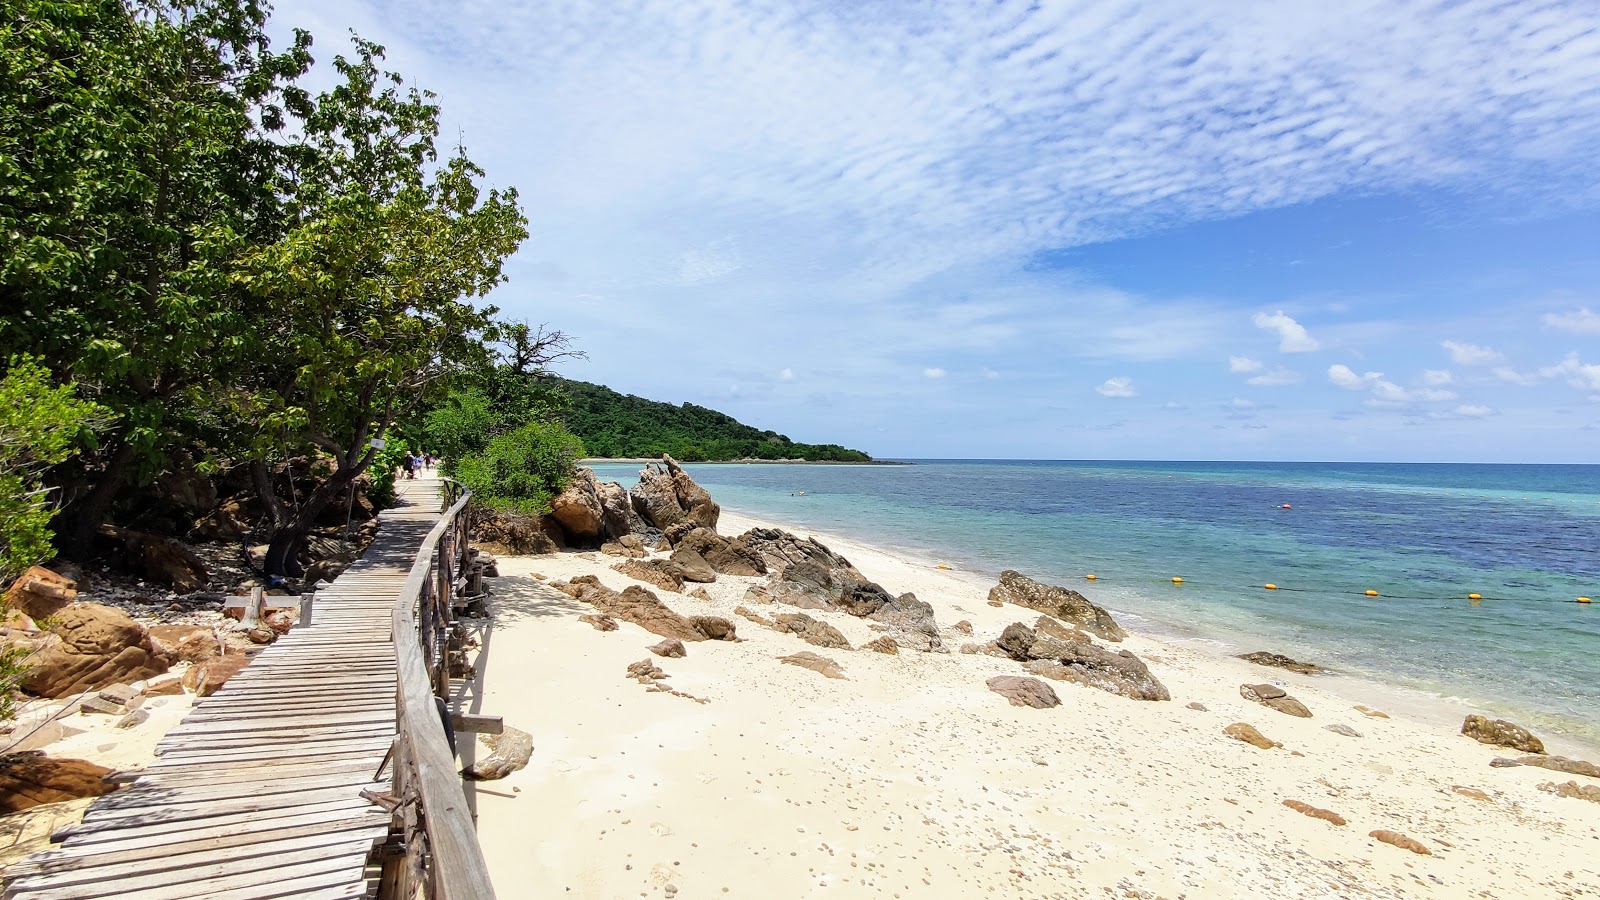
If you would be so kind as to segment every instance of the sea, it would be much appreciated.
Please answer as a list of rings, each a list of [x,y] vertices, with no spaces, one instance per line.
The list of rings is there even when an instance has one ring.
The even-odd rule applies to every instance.
[[[684,467],[725,509],[848,538],[931,564],[942,563],[993,578],[1006,568],[1079,590],[1135,630],[1224,653],[1269,650],[1324,665],[1339,674],[1414,696],[1501,714],[1544,734],[1600,746],[1600,465],[908,460],[910,465],[691,464]],[[600,479],[635,484],[639,465],[595,465]]]

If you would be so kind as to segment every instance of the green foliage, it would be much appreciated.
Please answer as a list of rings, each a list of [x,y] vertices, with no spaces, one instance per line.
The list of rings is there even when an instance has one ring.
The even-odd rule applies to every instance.
[[[549,501],[563,490],[572,476],[575,463],[584,453],[582,443],[557,422],[533,422],[488,441],[482,453],[465,457],[455,467],[455,476],[473,492],[475,501],[497,509],[506,509],[527,514],[541,514],[549,511]]]
[[[487,395],[475,387],[452,391],[444,401],[426,414],[422,431],[424,446],[443,460],[446,474],[450,474],[459,461],[468,456],[480,453],[500,428],[501,417]]]
[[[365,495],[378,508],[384,508],[393,504],[395,497],[395,485],[398,469],[407,452],[407,448],[397,441],[389,441],[383,449],[376,452],[373,460],[366,473],[369,485]]]
[[[92,429],[106,424],[106,417],[96,404],[76,398],[72,385],[55,385],[45,367],[29,357],[13,357],[0,383],[0,587],[29,567],[53,555],[49,523],[56,510],[40,480],[47,467],[59,464],[92,439]]]
[[[589,453],[602,457],[654,457],[666,452],[683,461],[752,459],[869,462],[870,455],[835,444],[800,444],[777,432],[757,430],[717,411],[688,403],[678,406],[617,393],[606,387],[568,379],[559,383],[570,404],[564,418],[571,431],[581,438]]]

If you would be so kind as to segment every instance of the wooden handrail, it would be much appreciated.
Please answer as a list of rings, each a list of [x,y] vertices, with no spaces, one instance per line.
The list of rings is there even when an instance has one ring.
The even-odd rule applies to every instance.
[[[419,889],[429,900],[492,900],[495,896],[465,795],[450,736],[446,733],[450,675],[451,605],[458,576],[467,560],[467,531],[471,492],[454,480],[446,479],[448,508],[423,542],[392,613],[392,637],[397,656],[397,735],[391,759],[395,806],[393,830],[402,844],[384,863],[379,898],[415,898]]]

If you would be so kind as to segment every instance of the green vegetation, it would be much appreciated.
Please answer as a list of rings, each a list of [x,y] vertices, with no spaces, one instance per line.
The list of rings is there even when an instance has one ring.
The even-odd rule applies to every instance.
[[[582,443],[558,423],[533,422],[489,440],[481,452],[469,455],[455,466],[455,476],[473,492],[475,500],[493,508],[528,514],[541,514],[549,511],[549,502],[562,491],[571,478],[576,460],[583,455]]]
[[[869,454],[834,444],[808,444],[792,442],[787,436],[745,425],[723,413],[689,403],[678,406],[617,393],[607,387],[565,379],[558,384],[570,403],[564,415],[568,428],[581,439],[588,454],[600,457],[648,457],[668,453],[685,462],[744,459],[869,462]]]

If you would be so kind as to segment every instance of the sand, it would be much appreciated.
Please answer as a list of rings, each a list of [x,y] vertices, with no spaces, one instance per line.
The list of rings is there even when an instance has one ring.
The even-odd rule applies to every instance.
[[[1533,768],[1490,768],[1490,759],[1519,753],[1478,744],[1434,718],[1388,708],[1391,718],[1370,717],[1352,707],[1385,695],[1379,686],[1269,669],[1135,633],[1121,645],[1141,657],[1172,693],[1171,702],[1140,702],[1068,683],[1051,682],[1063,704],[1051,709],[1015,708],[984,685],[995,674],[1026,674],[1016,662],[982,655],[823,650],[732,615],[754,578],[719,576],[706,601],[656,590],[679,613],[723,615],[736,621],[741,642],[690,642],[686,659],[657,659],[645,650],[660,639],[629,623],[604,633],[577,618],[594,611],[540,581],[591,573],[616,590],[636,582],[609,569],[618,560],[594,552],[502,560],[472,706],[534,735],[529,767],[471,789],[481,838],[500,897],[1164,897],[1600,897],[1600,804],[1541,792],[1543,782],[1600,781]],[[992,640],[1010,622],[1033,623],[1036,612],[985,604],[989,581],[830,536],[816,535],[893,593],[911,591],[934,606],[947,646]],[[1311,719],[1294,718],[1240,698],[1239,684],[1278,683],[1314,711]],[[669,674],[668,684],[705,702],[647,689],[624,675],[626,665],[648,657]],[[805,649],[838,661],[847,678],[836,681],[777,660]],[[878,634],[847,614],[806,610],[838,627],[856,647]],[[1223,734],[1235,722],[1249,723],[1283,747],[1264,751]],[[1426,857],[1369,837],[1373,830],[1399,831],[1431,851]],[[1333,811],[1349,823],[1338,826],[1284,806],[1286,799]],[[725,511],[718,531],[735,535],[757,523]],[[959,619],[973,623],[972,639],[948,632]],[[1324,730],[1335,723],[1361,733],[1351,738]],[[744,604],[769,617],[787,607]]]

